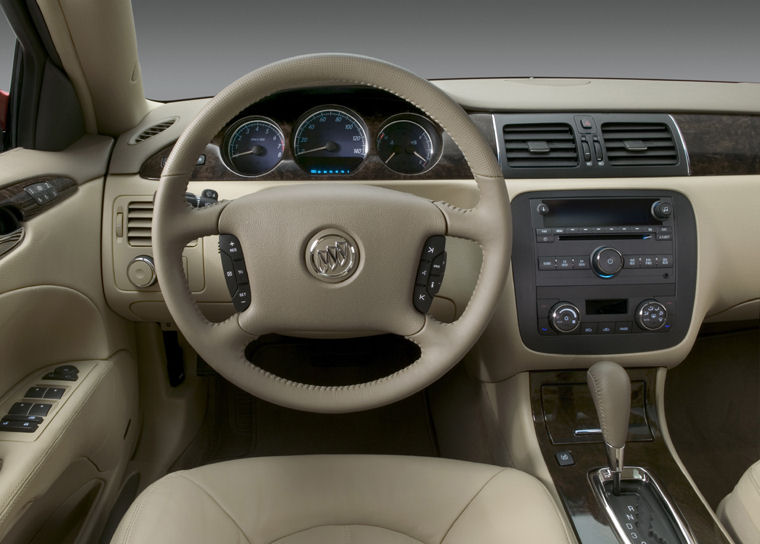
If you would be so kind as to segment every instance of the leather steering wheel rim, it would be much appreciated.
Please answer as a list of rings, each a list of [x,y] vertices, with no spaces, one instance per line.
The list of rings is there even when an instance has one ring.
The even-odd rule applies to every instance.
[[[501,293],[509,266],[512,233],[509,202],[502,173],[492,149],[461,107],[433,84],[395,65],[362,56],[336,54],[298,56],[260,68],[231,84],[210,101],[181,135],[165,165],[155,200],[152,230],[156,273],[168,308],[176,324],[192,346],[218,373],[240,388],[264,400],[295,409],[327,413],[340,413],[374,408],[400,400],[428,386],[454,366],[476,342],[490,318]],[[481,195],[475,208],[464,209],[391,190],[343,182],[301,185],[263,190],[241,198],[198,209],[190,208],[183,198],[196,159],[225,124],[250,105],[278,91],[320,85],[361,85],[385,90],[418,107],[445,129],[464,154]],[[335,307],[351,314],[352,297],[389,301],[388,308],[371,309],[366,315],[336,315],[326,320],[328,330],[340,330],[353,319],[362,319],[362,326],[402,335],[420,346],[421,357],[399,371],[375,381],[345,386],[318,386],[290,381],[257,367],[245,359],[245,346],[266,332],[288,332],[291,319],[308,328],[317,322],[313,307],[276,304],[269,294],[276,282],[281,289],[302,292],[305,300],[335,301]],[[251,281],[252,307],[219,323],[207,321],[193,300],[183,270],[181,255],[185,245],[197,237],[222,233],[236,234],[241,240]],[[417,264],[425,238],[438,234],[475,240],[484,252],[480,274],[469,303],[457,321],[447,325],[412,309],[412,294]],[[343,228],[356,238],[367,257],[350,281],[328,285],[306,276],[303,246],[314,232],[328,225]],[[268,270],[254,252],[269,257],[281,246],[267,246],[266,237],[257,233],[270,222],[289,217],[298,223],[281,235],[290,239],[300,263],[284,245],[285,273]],[[389,268],[373,257],[401,246],[401,265]],[[412,218],[402,231],[410,241],[391,240],[394,219]],[[379,295],[368,294],[369,278],[378,283]],[[313,213],[303,216],[302,202],[308,202]],[[267,285],[256,292],[259,282]]]

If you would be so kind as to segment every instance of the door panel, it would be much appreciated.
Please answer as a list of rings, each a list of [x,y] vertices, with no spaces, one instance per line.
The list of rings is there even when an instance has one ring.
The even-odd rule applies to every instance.
[[[15,149],[0,155],[0,197],[10,187],[25,189],[40,176],[64,176],[77,182],[73,190],[35,210],[41,213],[20,222],[25,232],[21,243],[0,257],[0,417],[25,405],[50,404],[49,411],[31,432],[0,431],[0,540],[10,535],[55,534],[58,522],[66,532],[75,527],[77,534],[88,539],[98,534],[108,509],[116,497],[139,430],[137,415],[137,378],[132,324],[115,315],[107,306],[103,293],[100,239],[104,175],[112,146],[111,138],[87,135],[63,152],[49,152]],[[65,363],[78,367],[77,381],[46,379],[48,372]],[[62,398],[30,399],[33,388],[39,391],[60,390]],[[12,201],[0,202],[21,220],[24,216]],[[91,470],[69,470],[84,459]],[[71,510],[72,516],[60,515]]]

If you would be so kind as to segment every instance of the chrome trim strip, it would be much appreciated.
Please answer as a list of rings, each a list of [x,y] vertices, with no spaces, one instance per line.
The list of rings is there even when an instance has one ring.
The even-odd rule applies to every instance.
[[[601,428],[583,428],[581,429],[575,429],[573,433],[575,437],[576,436],[581,437],[579,436],[598,435],[602,434]]]
[[[677,512],[672,502],[668,499],[655,479],[642,467],[629,466],[622,469],[621,480],[636,480],[651,485],[659,496],[669,516],[688,544],[697,544],[692,534]],[[587,476],[595,496],[604,509],[607,516],[618,538],[622,544],[638,544],[640,540],[636,542],[631,541],[605,498],[604,486],[605,482],[613,481],[614,474],[607,466],[600,469],[592,470]]]
[[[681,143],[681,149],[683,149],[684,154],[687,167],[687,175],[692,175],[689,153],[684,139],[681,130],[679,126],[672,115],[668,113],[668,117],[673,124],[676,129],[677,134],[679,139]]]

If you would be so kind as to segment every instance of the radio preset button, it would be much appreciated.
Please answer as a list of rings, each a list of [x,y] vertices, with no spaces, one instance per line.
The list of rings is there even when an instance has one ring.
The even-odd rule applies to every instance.
[[[673,260],[671,255],[661,255],[660,257],[660,261],[659,266],[664,268],[668,268],[673,266]]]
[[[587,257],[583,256],[580,256],[575,258],[576,260],[575,265],[575,269],[581,269],[581,270],[590,268],[589,267],[589,261]]]
[[[538,260],[538,266],[539,270],[556,270],[556,259],[553,257],[540,257]]]
[[[623,258],[621,253],[617,249],[606,247],[600,247],[592,255],[591,260],[594,271],[597,275],[603,278],[610,278],[616,275],[623,267]]]

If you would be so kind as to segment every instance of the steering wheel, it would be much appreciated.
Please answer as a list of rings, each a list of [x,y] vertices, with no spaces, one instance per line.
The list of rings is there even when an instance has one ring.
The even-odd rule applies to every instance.
[[[339,413],[369,409],[397,401],[430,385],[456,364],[476,342],[495,308],[508,271],[512,236],[510,210],[503,174],[490,147],[463,109],[433,84],[397,66],[366,57],[340,54],[300,56],[265,66],[232,83],[209,102],[181,135],[166,163],[155,199],[152,231],[156,271],[163,296],[177,326],[201,357],[226,379],[254,396],[283,406],[312,412]],[[248,106],[278,91],[327,84],[361,85],[385,90],[420,108],[449,134],[466,158],[480,194],[476,208],[463,209],[393,190],[347,182],[301,184],[271,188],[204,208],[190,208],[183,197],[198,155],[226,123]],[[344,386],[318,386],[290,381],[257,367],[245,358],[245,347],[265,333],[334,335],[337,331],[371,331],[398,334],[418,345],[421,356],[408,366],[388,376],[369,382]],[[250,279],[251,305],[220,323],[207,321],[192,298],[180,259],[185,245],[200,236],[231,233],[239,239]],[[471,239],[481,245],[483,260],[478,281],[466,308],[457,321],[446,325],[415,309],[411,300],[424,243],[433,234]],[[354,259],[352,275],[322,281],[309,256],[315,240],[326,240]]]

